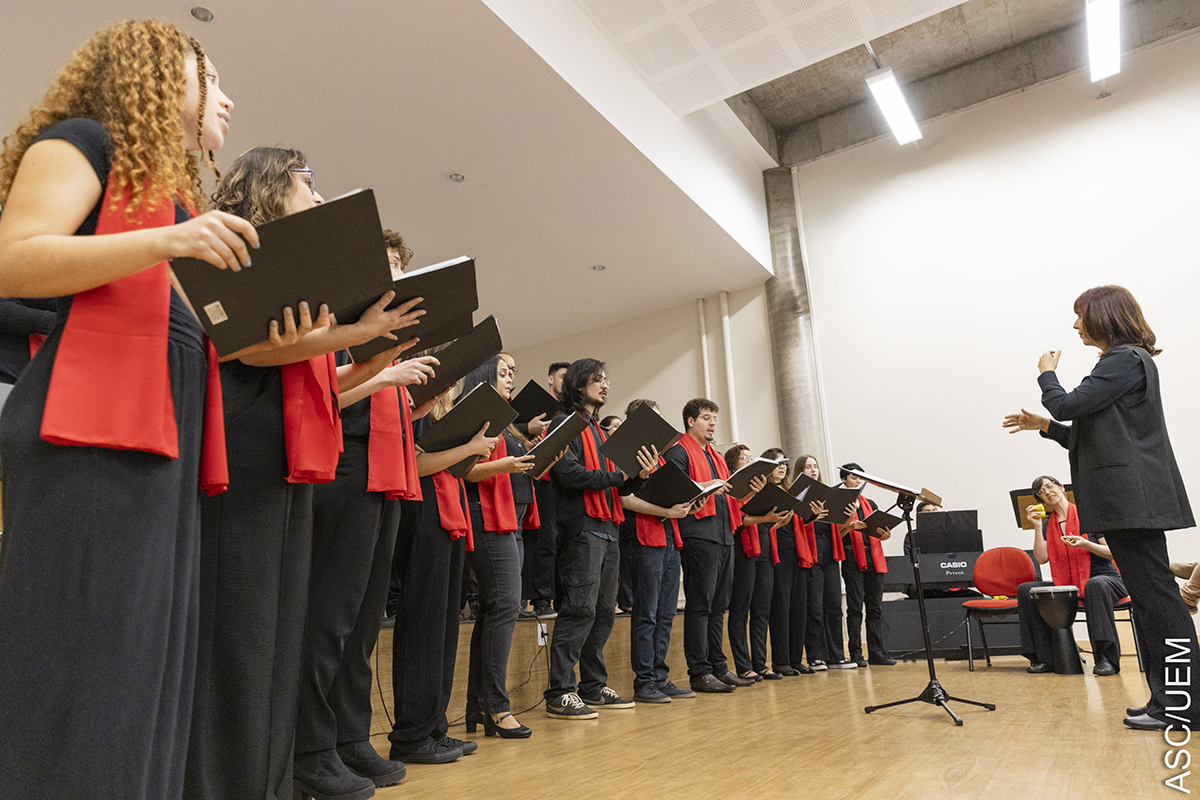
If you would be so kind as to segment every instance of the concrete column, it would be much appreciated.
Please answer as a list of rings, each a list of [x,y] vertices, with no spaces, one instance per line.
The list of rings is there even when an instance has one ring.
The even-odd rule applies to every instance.
[[[828,458],[827,439],[807,281],[802,254],[799,219],[791,169],[777,168],[764,171],[764,177],[774,275],[765,285],[768,307],[771,345],[782,447],[791,459],[804,454],[816,455],[826,482],[836,473]]]

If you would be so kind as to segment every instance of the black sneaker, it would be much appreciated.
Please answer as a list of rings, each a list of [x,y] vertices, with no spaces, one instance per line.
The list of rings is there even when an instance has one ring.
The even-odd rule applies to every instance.
[[[542,620],[555,619],[558,615],[549,602],[544,600],[534,602],[533,612],[537,619]]]
[[[636,691],[633,697],[634,702],[657,704],[671,703],[671,698],[652,685],[642,687]]]
[[[868,660],[869,664],[879,666],[892,666],[897,663],[896,659],[886,655],[869,655]]]
[[[635,704],[631,701],[625,700],[609,687],[605,686],[596,697],[584,697],[580,694],[580,699],[587,705],[597,708],[618,709],[624,709],[633,708]]]
[[[842,670],[856,669],[858,666],[856,662],[850,661],[844,659],[838,661],[830,662],[827,666],[831,669],[844,669]]]
[[[866,668],[869,666],[868,661],[860,656],[853,661],[856,667],[861,668]]]
[[[370,779],[356,774],[348,769],[343,763],[334,749],[298,754],[294,760],[293,778],[295,789],[306,796],[319,799],[334,798],[349,800],[365,800],[375,795],[375,785]]]
[[[533,610],[526,608],[522,608],[518,614],[518,619],[536,619],[536,614]]]
[[[479,745],[474,741],[465,741],[452,738],[447,735],[443,735],[440,739],[436,740],[439,745],[446,747],[457,747],[461,750],[463,755],[468,755],[477,751]]]
[[[814,661],[810,661],[809,664],[810,668],[815,672],[826,671],[828,668],[825,662],[820,660],[816,660]]]
[[[575,692],[570,692],[546,702],[546,712],[549,716],[566,719],[577,720],[595,719],[599,717],[598,712],[586,705]]]
[[[458,747],[444,745],[439,741],[427,737],[424,741],[413,744],[409,743],[403,744],[392,743],[389,758],[394,761],[402,761],[407,764],[443,764],[455,761],[463,755],[463,751]]]
[[[377,788],[390,786],[400,782],[405,777],[406,769],[403,763],[382,758],[370,743],[366,741],[338,744],[337,752],[343,763],[353,772],[371,780]]]
[[[672,682],[668,681],[657,687],[660,692],[670,698],[675,699],[692,699],[696,697],[696,693],[692,690],[678,687]]]

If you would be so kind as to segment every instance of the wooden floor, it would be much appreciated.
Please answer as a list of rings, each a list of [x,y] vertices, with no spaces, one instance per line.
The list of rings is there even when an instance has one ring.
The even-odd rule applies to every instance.
[[[942,709],[920,702],[865,715],[863,707],[918,695],[929,682],[925,661],[788,678],[721,695],[601,712],[600,720],[566,721],[548,718],[541,707],[518,715],[534,731],[531,739],[508,741],[465,733],[460,720],[450,735],[479,741],[479,751],[447,766],[410,765],[403,783],[377,792],[380,800],[430,798],[735,798],[1133,798],[1169,796],[1163,759],[1168,748],[1160,734],[1127,730],[1122,724],[1125,706],[1144,703],[1149,692],[1127,642],[1120,675],[1104,678],[1086,676],[1028,675],[1023,657],[1002,657],[969,673],[965,662],[935,662],[939,681],[951,695],[994,703],[995,711],[954,703],[965,725],[957,728]],[[546,682],[545,652],[538,652],[534,622],[517,623],[509,681],[512,698],[515,711],[538,704]],[[628,617],[619,617],[606,651],[611,686],[625,697],[633,693],[628,653]],[[461,717],[471,623],[462,624],[451,721]],[[379,656],[383,694],[390,711],[390,629],[382,631]],[[679,615],[669,660],[674,681],[686,686]],[[377,693],[373,743],[386,756],[389,724]]]

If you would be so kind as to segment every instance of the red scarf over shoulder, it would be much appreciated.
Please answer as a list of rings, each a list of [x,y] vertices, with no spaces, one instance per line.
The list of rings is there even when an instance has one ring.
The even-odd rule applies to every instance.
[[[411,432],[411,411],[408,406],[408,396],[404,387],[387,387],[370,396],[370,432],[368,440],[368,478],[367,491],[372,492],[384,492],[386,499],[421,499],[420,487]]]
[[[291,483],[328,483],[334,480],[339,457],[343,449],[341,420],[338,399],[337,367],[334,355],[329,353],[305,361],[284,365],[282,369],[285,443],[288,467],[287,481]]]
[[[874,572],[882,574],[887,572],[886,559],[880,539],[867,534],[865,530],[854,530],[849,534],[856,563],[860,571],[867,571],[866,551],[869,546]],[[875,509],[875,504],[860,494],[854,519],[865,520]],[[870,540],[868,545],[864,544],[864,539]]]
[[[798,515],[794,515],[791,523],[793,530],[799,567],[810,568],[817,562],[817,555],[815,533],[815,522],[802,523]]]
[[[709,482],[717,478],[727,481],[731,475],[724,460],[709,443],[702,448],[691,434],[686,434],[680,439],[680,443],[688,453],[688,473],[690,478],[698,483]],[[737,500],[727,495],[726,501],[730,519],[731,531],[737,531],[742,525],[742,514]],[[702,507],[694,516],[699,520],[716,514],[716,503],[715,496],[710,496]],[[704,456],[707,451],[716,467],[717,475],[713,475],[708,463],[709,459]]]
[[[1091,555],[1088,549],[1071,547],[1062,541],[1063,532],[1057,512],[1053,512],[1047,520],[1046,531],[1046,540],[1048,555],[1053,583],[1060,586],[1073,585],[1079,589],[1079,596],[1083,598],[1085,585],[1090,578],[1090,569]],[[1066,535],[1081,536],[1076,506],[1069,502],[1066,521]]]
[[[601,491],[586,491],[584,495],[586,512],[590,517],[600,520],[610,520],[619,525],[625,520],[618,489],[612,488]],[[599,455],[596,439],[602,444],[607,439],[593,417],[589,422],[589,426],[581,435],[585,468],[592,470],[619,471],[615,464],[605,458],[602,467]]]
[[[434,486],[439,515],[440,525],[453,541],[466,537],[465,550],[474,551],[473,535],[464,482],[443,470],[433,474],[432,478]]]
[[[676,549],[682,549],[683,545],[678,526],[678,520],[671,518],[662,521],[656,516],[635,513],[636,533],[639,543],[648,547],[666,547],[666,532],[669,527],[672,532],[672,538]],[[665,460],[660,456],[658,460],[659,467],[665,464]]]
[[[510,475],[506,473],[499,473],[477,484],[484,526],[484,530],[503,534],[517,532],[520,523],[517,519]],[[482,459],[478,463],[484,463],[498,460],[507,457],[507,441],[502,433],[496,445],[486,459]]]
[[[48,442],[61,445],[137,450],[176,459],[180,453],[167,357],[171,285],[166,261],[134,274],[75,295],[56,354],[44,408],[40,436]],[[208,374],[199,485],[208,496],[226,491],[228,484],[221,389],[214,346],[207,341]],[[174,225],[176,208],[170,198],[161,198],[153,212],[142,206],[132,223],[126,217],[132,187],[115,197],[115,182],[109,181],[94,234],[101,235]]]
[[[747,557],[757,557],[761,555],[761,546],[758,525],[745,525],[739,531],[743,551]],[[776,532],[772,526],[768,529],[771,560],[773,565],[780,562]]]

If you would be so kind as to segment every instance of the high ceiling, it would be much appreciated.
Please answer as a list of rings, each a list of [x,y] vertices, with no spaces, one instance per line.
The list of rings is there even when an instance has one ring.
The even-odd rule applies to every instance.
[[[883,67],[892,68],[903,82],[914,82],[1081,21],[1084,10],[1083,0],[971,0],[874,40],[870,43]],[[863,76],[876,69],[865,47],[859,46],[749,90],[748,94],[777,132],[783,133],[801,124],[867,99],[869,95]]]
[[[199,0],[216,14],[208,25],[192,19],[187,0],[100,0],[72,5],[33,0],[0,4],[1,131],[10,132],[75,48],[102,25],[124,18],[154,16],[179,25],[202,41],[221,74],[222,86],[234,100],[232,132],[217,159],[227,166],[237,154],[256,145],[281,143],[304,150],[316,172],[317,187],[327,198],[364,185],[375,187],[384,224],[399,229],[416,252],[415,264],[427,264],[464,254],[477,258],[482,312],[496,314],[507,346],[516,348],[764,282],[770,274],[478,0],[364,0],[335,4],[306,0]],[[454,171],[467,177],[461,184],[446,179]]]

